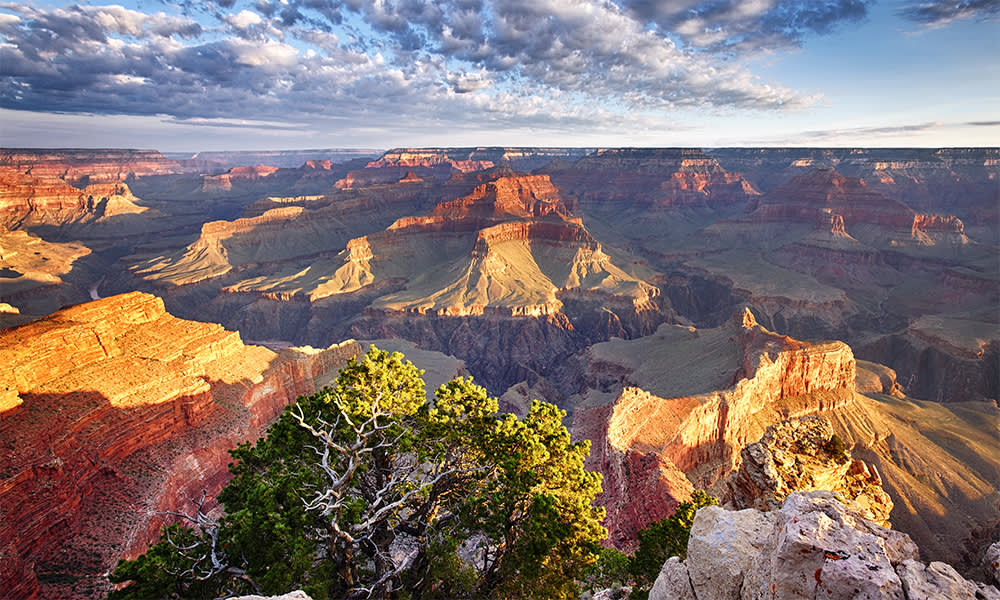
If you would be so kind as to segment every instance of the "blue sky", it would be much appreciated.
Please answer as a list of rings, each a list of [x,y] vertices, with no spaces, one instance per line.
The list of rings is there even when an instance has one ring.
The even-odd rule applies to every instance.
[[[99,0],[86,3],[0,2],[0,146],[141,147],[170,151],[195,150],[461,145],[584,146],[1000,146],[1000,0],[927,1],[923,0],[318,0],[140,0],[107,5]]]

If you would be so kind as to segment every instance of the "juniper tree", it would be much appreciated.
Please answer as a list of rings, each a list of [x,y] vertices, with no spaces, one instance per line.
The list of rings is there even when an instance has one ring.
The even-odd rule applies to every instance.
[[[233,451],[233,479],[218,497],[226,513],[218,523],[200,522],[192,530],[176,524],[139,560],[120,563],[111,580],[131,583],[108,598],[167,597],[212,598],[232,590],[280,593],[302,587],[314,598],[570,598],[584,569],[595,560],[606,531],[598,524],[604,512],[591,503],[600,489],[600,476],[582,468],[590,446],[572,442],[561,423],[564,413],[552,405],[535,401],[525,419],[497,415],[497,401],[469,379],[455,379],[437,390],[433,404],[426,403],[422,372],[398,355],[372,348],[360,361],[351,360],[332,387],[302,399],[287,409],[257,444],[243,444]],[[210,554],[213,568],[198,570],[195,559]]]

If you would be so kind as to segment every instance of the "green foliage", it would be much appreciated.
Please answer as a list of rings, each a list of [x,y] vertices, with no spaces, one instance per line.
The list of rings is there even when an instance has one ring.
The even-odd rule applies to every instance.
[[[652,523],[638,533],[639,545],[631,561],[630,568],[636,585],[632,598],[644,598],[658,575],[663,565],[670,556],[677,556],[685,560],[692,523],[697,510],[705,506],[718,505],[718,499],[701,490],[695,490],[689,502],[680,503],[672,515],[664,519]]]
[[[614,548],[602,548],[597,561],[590,569],[585,579],[588,589],[597,590],[609,588],[615,585],[621,586],[629,583],[632,579],[630,568],[630,557]]]
[[[833,459],[839,463],[843,463],[848,461],[850,457],[845,444],[838,434],[834,434],[824,445],[824,449]]]
[[[226,515],[211,532],[174,527],[140,558],[119,564],[114,581],[131,583],[111,598],[212,597],[247,588],[271,595],[301,587],[316,600],[340,598],[576,598],[578,581],[596,560],[606,531],[599,524],[604,512],[592,504],[600,488],[600,476],[583,469],[589,443],[572,443],[561,421],[566,414],[550,404],[535,402],[525,419],[497,415],[498,403],[470,379],[455,379],[437,390],[433,406],[426,404],[422,373],[397,353],[391,355],[373,347],[362,360],[349,362],[333,387],[301,399],[286,411],[255,445],[243,444],[233,451],[232,480],[218,497]],[[224,569],[206,572],[186,569],[183,548],[205,549],[215,538]],[[393,549],[409,548],[403,559]],[[471,551],[472,564],[463,558]]]

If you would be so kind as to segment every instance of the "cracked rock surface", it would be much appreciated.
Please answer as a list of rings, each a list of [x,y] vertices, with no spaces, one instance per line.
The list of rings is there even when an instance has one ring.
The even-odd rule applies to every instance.
[[[752,509],[728,511],[718,507],[706,507],[698,512],[693,523],[686,562],[673,556],[664,566],[649,595],[650,600],[686,599],[705,600],[849,599],[856,598],[888,600],[987,599],[1000,598],[996,587],[965,579],[949,565],[939,562],[925,564],[919,561],[919,549],[907,535],[878,525],[846,507],[827,490],[791,493],[781,510],[765,513]]]

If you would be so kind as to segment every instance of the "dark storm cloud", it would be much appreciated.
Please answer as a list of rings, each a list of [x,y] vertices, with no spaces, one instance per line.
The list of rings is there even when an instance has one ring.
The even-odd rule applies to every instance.
[[[931,2],[910,2],[899,10],[899,14],[904,17],[915,22],[934,27],[946,25],[955,20],[964,19],[975,19],[983,21],[1000,19],[1000,0],[977,0],[945,1],[938,0]]]

